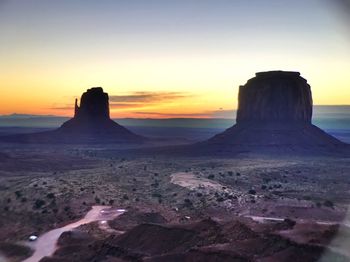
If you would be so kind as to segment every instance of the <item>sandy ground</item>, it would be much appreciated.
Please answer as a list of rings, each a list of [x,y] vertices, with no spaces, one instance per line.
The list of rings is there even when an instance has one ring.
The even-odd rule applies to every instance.
[[[212,180],[207,179],[200,176],[200,175],[196,176],[195,174],[191,173],[179,172],[181,173],[176,173],[171,175],[171,183],[173,183],[191,190],[198,189],[219,190],[223,190],[224,185],[221,184]]]

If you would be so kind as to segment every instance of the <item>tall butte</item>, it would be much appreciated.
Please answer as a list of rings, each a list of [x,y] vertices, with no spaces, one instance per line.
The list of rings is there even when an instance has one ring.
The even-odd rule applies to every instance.
[[[95,87],[87,90],[81,97],[79,107],[77,99],[75,101],[75,108],[74,117],[66,122],[59,128],[53,131],[13,136],[7,137],[6,140],[18,142],[39,143],[135,143],[141,142],[145,140],[145,138],[141,136],[137,135],[110,119],[109,108],[109,97],[107,93],[105,93],[101,87]]]
[[[133,133],[124,127],[110,119],[109,104],[109,97],[107,93],[105,93],[101,87],[95,87],[87,90],[81,97],[79,107],[77,99],[75,101],[75,108],[74,117],[63,124],[56,132],[65,135],[72,136],[79,141],[84,142],[135,142],[143,140],[144,138]]]
[[[210,148],[225,152],[226,151],[246,152],[265,151],[298,151],[302,150],[314,152],[342,148],[346,145],[312,124],[312,112],[313,104],[311,88],[305,79],[301,77],[299,72],[271,71],[256,73],[255,77],[249,80],[244,86],[240,86],[239,91],[239,101],[236,122],[236,124],[227,130],[200,144]]]

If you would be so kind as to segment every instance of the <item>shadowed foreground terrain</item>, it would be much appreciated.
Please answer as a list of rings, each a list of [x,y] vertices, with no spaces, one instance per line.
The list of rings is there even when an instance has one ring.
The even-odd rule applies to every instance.
[[[160,156],[148,157],[126,157],[122,154],[109,154],[101,146],[39,147],[35,150],[29,146],[1,147],[0,166],[1,201],[0,230],[0,252],[11,261],[19,261],[31,253],[30,247],[35,247],[35,242],[27,242],[30,235],[40,235],[49,230],[68,224],[81,218],[95,205],[107,205],[128,210],[124,214],[108,222],[109,228],[101,228],[98,222],[93,222],[62,235],[57,243],[59,247],[52,258],[46,258],[42,261],[180,261],[311,261],[315,261],[324,254],[338,257],[341,262],[344,255],[350,255],[343,245],[347,242],[337,240],[338,236],[346,240],[349,232],[346,215],[350,197],[349,159],[326,157],[275,157],[251,156],[232,159],[219,157],[169,158]]]

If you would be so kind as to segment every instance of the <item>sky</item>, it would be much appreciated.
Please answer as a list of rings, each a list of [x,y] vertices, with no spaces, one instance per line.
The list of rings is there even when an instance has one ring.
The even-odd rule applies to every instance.
[[[109,93],[112,117],[158,118],[179,117],[223,117],[237,107],[238,88],[260,71],[277,70],[288,70],[299,71],[312,87],[314,103],[318,105],[350,105],[350,40],[349,19],[350,5],[348,0],[263,0],[101,0],[0,0],[0,114],[24,113],[29,114],[48,114],[71,116],[73,112],[74,99],[79,97],[87,88],[100,86]]]

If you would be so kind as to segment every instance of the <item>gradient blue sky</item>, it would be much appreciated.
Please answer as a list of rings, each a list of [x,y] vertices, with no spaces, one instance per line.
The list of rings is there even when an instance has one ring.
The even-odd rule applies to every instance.
[[[129,99],[124,104],[118,103],[112,109],[113,116],[129,116],[166,115],[177,110],[180,115],[203,115],[222,109],[227,110],[235,108],[238,86],[245,83],[257,71],[279,69],[300,71],[313,87],[315,104],[350,104],[349,74],[350,58],[349,46],[350,40],[347,22],[343,13],[329,0],[286,1],[280,0],[251,1],[231,0],[179,0],[175,1],[161,0],[121,0],[62,0],[56,1],[40,0],[0,0],[0,71],[0,88],[5,91],[1,99],[0,114],[13,112],[71,114],[70,109],[74,98],[91,86],[103,86],[110,95],[126,95]],[[143,92],[158,97],[153,101],[129,101],[132,95],[138,96],[137,92]],[[169,92],[177,94],[176,99],[169,101]],[[14,104],[15,100],[20,102],[21,106]]]

